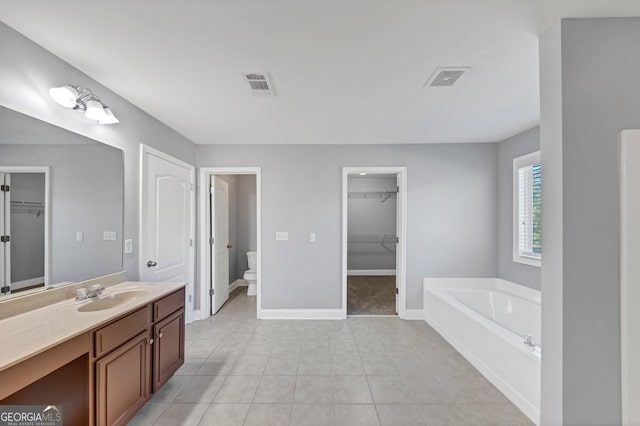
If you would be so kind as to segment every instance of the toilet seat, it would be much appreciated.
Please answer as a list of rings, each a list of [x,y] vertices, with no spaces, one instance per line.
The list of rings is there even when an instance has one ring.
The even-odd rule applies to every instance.
[[[250,281],[256,281],[257,279],[257,271],[246,270],[243,276],[243,277],[245,280]]]

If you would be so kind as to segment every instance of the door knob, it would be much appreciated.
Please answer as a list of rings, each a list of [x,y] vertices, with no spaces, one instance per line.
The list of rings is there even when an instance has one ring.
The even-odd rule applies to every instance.
[[[150,260],[147,263],[147,267],[150,268],[157,266],[157,262]]]
[[[227,245],[226,247],[227,249],[231,249],[232,247],[232,245]]]

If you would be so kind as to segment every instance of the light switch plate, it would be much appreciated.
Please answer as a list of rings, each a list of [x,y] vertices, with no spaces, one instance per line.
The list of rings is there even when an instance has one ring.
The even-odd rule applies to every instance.
[[[278,241],[288,241],[289,238],[288,233],[289,232],[276,232],[275,236],[275,240]]]
[[[80,232],[76,232],[75,241],[78,242],[82,242],[83,240],[83,232],[79,231]]]
[[[133,239],[126,239],[124,242],[124,252],[125,254],[129,254],[133,252]]]
[[[314,243],[316,242],[316,234],[312,232],[313,233],[309,233],[309,242]]]
[[[112,231],[104,231],[103,236],[103,240],[106,241],[115,241],[116,239],[116,232]]]

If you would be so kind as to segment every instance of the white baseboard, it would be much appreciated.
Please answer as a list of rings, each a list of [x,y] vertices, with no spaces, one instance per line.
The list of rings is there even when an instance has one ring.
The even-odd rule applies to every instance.
[[[386,269],[372,269],[370,270],[347,270],[347,275],[354,276],[396,276],[396,269],[392,269],[384,270]]]
[[[248,283],[243,279],[237,279],[229,285],[229,291],[230,293],[238,287],[243,286],[248,286]]]
[[[20,289],[26,287],[38,284],[44,284],[45,280],[44,281],[44,277],[38,277],[34,278],[11,283],[11,289],[14,290]]]
[[[304,320],[341,320],[345,318],[341,309],[262,309],[260,317],[262,319],[281,319]]]
[[[423,309],[405,309],[404,319],[407,320],[425,320],[424,311]]]

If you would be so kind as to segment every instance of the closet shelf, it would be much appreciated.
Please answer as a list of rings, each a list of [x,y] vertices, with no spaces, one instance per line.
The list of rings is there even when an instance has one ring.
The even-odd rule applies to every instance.
[[[348,198],[383,198],[382,202],[383,202],[390,198],[397,198],[398,188],[392,189],[372,189],[350,190],[348,193]]]
[[[43,213],[45,208],[45,204],[41,202],[22,201],[16,200],[12,200],[10,203],[11,213],[26,213],[35,214],[38,216]]]
[[[348,247],[348,253],[355,254],[378,254],[382,251],[386,253],[395,253],[397,237],[395,234],[350,234],[347,239]]]

